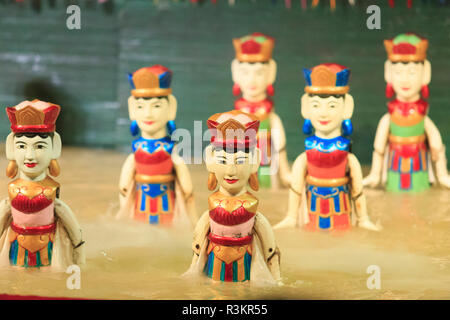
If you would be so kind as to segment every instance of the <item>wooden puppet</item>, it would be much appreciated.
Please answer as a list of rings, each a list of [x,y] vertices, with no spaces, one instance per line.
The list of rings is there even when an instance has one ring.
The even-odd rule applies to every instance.
[[[155,65],[151,67],[142,68],[129,75],[130,84],[132,88],[131,95],[128,100],[129,116],[132,121],[131,130],[133,135],[137,135],[140,130],[141,136],[132,142],[132,152],[127,158],[122,168],[119,184],[120,192],[119,198],[121,207],[117,217],[129,216],[135,219],[155,225],[171,225],[175,216],[182,212],[186,212],[193,226],[197,219],[194,202],[192,181],[187,167],[182,158],[177,154],[175,142],[171,140],[170,134],[175,130],[174,120],[176,116],[177,106],[177,100],[172,94],[171,84],[172,72],[164,66]]]
[[[372,167],[370,173],[364,180],[364,185],[375,187],[381,182],[386,183],[387,191],[398,192],[419,192],[430,188],[430,181],[435,180],[431,165],[434,161],[436,178],[442,185],[450,189],[450,178],[447,171],[447,163],[444,146],[439,131],[431,119],[427,116],[428,108],[428,88],[431,78],[431,64],[426,58],[427,40],[411,33],[401,34],[390,40],[385,40],[384,44],[389,58],[385,63],[386,97],[391,98],[395,95],[395,99],[388,102],[388,112],[381,118],[376,132],[372,162]]]
[[[16,106],[6,108],[7,114],[11,123],[12,132],[8,135],[6,143],[6,156],[9,161],[6,173],[9,178],[15,179],[8,184],[9,197],[0,202],[0,266],[13,266],[29,268],[51,267],[64,270],[68,265],[85,263],[84,245],[81,229],[73,212],[60,198],[60,185],[51,176],[59,176],[60,168],[57,161],[61,153],[61,138],[55,130],[55,123],[60,111],[60,106],[37,100],[24,101]]]
[[[289,186],[290,172],[286,151],[286,140],[284,128],[280,118],[274,111],[273,101],[268,97],[274,94],[273,84],[276,77],[276,62],[271,58],[274,45],[274,38],[258,33],[254,33],[240,38],[232,39],[236,54],[231,66],[233,82],[233,94],[237,96],[242,92],[242,97],[235,102],[235,109],[258,116],[260,123],[260,129],[258,135],[258,146],[262,154],[258,176],[261,187],[266,188],[272,187],[276,188],[281,184],[285,186]]]
[[[257,142],[256,136],[259,124],[258,117],[235,110],[228,112],[216,114],[207,119],[211,134],[211,143],[205,151],[207,168],[209,172],[208,189],[215,192],[210,195],[208,203],[209,208],[202,216],[196,225],[192,247],[194,252],[192,263],[187,274],[205,275],[213,280],[230,282],[253,281],[265,281],[275,283],[280,280],[279,253],[271,226],[268,221],[258,210],[259,201],[248,189],[258,190],[258,183],[257,172],[260,162],[260,152],[256,146]]]
[[[303,129],[304,133],[310,135],[305,141],[305,152],[298,156],[293,165],[291,188],[289,192],[288,211],[286,218],[274,228],[292,227],[303,225],[309,230],[349,230],[352,224],[351,214],[355,213],[358,226],[366,229],[375,230],[380,229],[369,220],[367,212],[365,196],[363,192],[361,167],[358,160],[350,151],[351,142],[348,137],[353,131],[351,120],[354,104],[352,96],[348,93],[349,89],[348,83],[350,72],[349,68],[333,63],[325,63],[310,69],[304,69],[304,74],[307,84],[301,100],[301,113],[305,120]],[[314,128],[315,134],[311,136]]]

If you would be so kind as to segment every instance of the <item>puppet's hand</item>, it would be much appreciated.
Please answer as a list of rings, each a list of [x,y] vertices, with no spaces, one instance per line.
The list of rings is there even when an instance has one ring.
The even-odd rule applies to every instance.
[[[450,189],[450,175],[445,175],[447,176],[442,177],[439,179],[439,183],[444,187]]]
[[[286,218],[285,218],[280,222],[273,227],[273,229],[291,228],[295,228],[296,224],[296,219],[295,219],[288,215]]]
[[[380,223],[377,223],[376,225],[373,223],[367,218],[358,222],[358,226],[365,229],[373,231],[378,231],[382,230]]]
[[[374,188],[378,186],[380,182],[381,178],[380,175],[371,173],[366,177],[363,180],[363,186],[368,187]]]

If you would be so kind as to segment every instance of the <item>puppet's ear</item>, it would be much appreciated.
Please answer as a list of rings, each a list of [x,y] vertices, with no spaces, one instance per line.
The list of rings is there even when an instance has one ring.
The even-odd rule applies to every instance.
[[[309,97],[307,93],[304,93],[301,98],[301,104],[300,108],[301,110],[301,114],[304,119],[309,119],[309,107],[310,109],[309,102]]]
[[[136,116],[135,114],[137,106],[137,101],[135,97],[134,96],[130,96],[128,99],[128,105],[129,117],[131,121],[136,120]]]
[[[175,120],[177,111],[177,102],[176,98],[172,95],[171,94],[168,96],[169,106],[169,120]]]
[[[52,158],[52,159],[56,159],[60,157],[61,155],[62,147],[62,143],[60,135],[56,132],[55,131],[53,138]]]
[[[15,160],[14,153],[14,133],[12,132],[7,136],[6,143],[6,158],[9,160]]]
[[[422,85],[428,85],[431,81],[431,63],[427,60],[425,60],[424,63],[423,76]]]
[[[240,74],[239,70],[240,66],[240,62],[236,59],[233,59],[232,63],[231,64],[231,70],[233,83],[238,83],[239,81],[239,74]]]
[[[388,83],[392,83],[392,79],[393,65],[391,61],[387,59],[384,65],[384,74],[385,82]]]
[[[344,119],[350,119],[352,116],[354,109],[354,101],[353,97],[349,94],[345,94],[344,103]]]
[[[268,63],[269,70],[268,79],[268,83],[269,85],[274,83],[276,79],[277,67],[277,66],[276,62],[272,59],[270,59]]]

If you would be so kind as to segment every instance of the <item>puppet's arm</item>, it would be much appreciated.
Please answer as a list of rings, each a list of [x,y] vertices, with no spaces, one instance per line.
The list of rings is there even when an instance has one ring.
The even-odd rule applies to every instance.
[[[447,188],[450,188],[450,177],[447,171],[447,161],[445,153],[445,147],[443,144],[442,139],[440,133],[438,129],[431,119],[427,116],[425,119],[425,131],[430,148],[432,161],[435,162],[436,170],[436,175],[439,183]]]
[[[201,247],[205,240],[208,234],[210,226],[209,223],[209,211],[205,211],[198,221],[196,225],[194,230],[192,247],[193,253],[193,257],[191,265],[192,266],[196,263],[199,257],[201,249]]]
[[[299,210],[301,203],[301,195],[303,191],[305,182],[306,170],[307,161],[305,153],[302,153],[295,161],[292,168],[292,175],[291,186],[289,192],[288,208],[286,217],[280,222],[274,226],[274,229],[287,228],[291,228],[295,227],[298,221]]]
[[[10,202],[8,198],[4,198],[0,203],[0,236],[3,234],[8,227],[8,223],[11,217],[11,206]]]
[[[363,192],[362,176],[362,172],[360,164],[356,157],[353,154],[349,153],[348,158],[348,162],[350,173],[351,197],[355,204],[355,208],[358,224],[359,227],[375,231],[379,231],[381,227],[375,226],[370,220],[367,211],[367,207],[366,200],[365,196]]]
[[[279,171],[282,185],[286,187],[289,186],[291,178],[291,174],[287,158],[286,145],[286,140],[285,131],[283,125],[279,116],[272,112],[271,117],[271,132],[276,140],[275,143],[276,150],[278,154]]]
[[[134,179],[135,171],[134,154],[130,154],[127,158],[122,167],[120,176],[119,185],[119,195],[120,207],[123,207],[125,204],[126,195],[129,190],[127,190],[128,187],[133,179]]]
[[[177,150],[175,146],[172,152],[172,159],[175,168],[177,179],[184,195],[187,213],[190,220],[192,226],[195,227],[198,219],[198,215],[196,210],[195,201],[193,193],[193,186],[191,176],[187,166],[184,161],[183,158],[178,155]]]
[[[85,259],[84,242],[82,238],[82,231],[74,213],[72,211],[69,206],[59,199],[55,199],[55,212],[57,216],[60,220],[64,227],[72,243],[73,249],[73,259],[75,264],[80,265],[85,264]]]
[[[390,116],[387,112],[381,119],[378,125],[374,142],[374,149],[372,159],[372,165],[370,173],[363,181],[364,186],[374,187],[378,186],[381,180],[382,170],[383,170],[384,156],[388,139],[390,127]]]
[[[260,240],[262,245],[263,254],[268,267],[272,275],[276,281],[281,281],[280,268],[280,251],[276,243],[274,234],[271,226],[269,222],[261,213],[256,213],[255,220],[254,229]]]

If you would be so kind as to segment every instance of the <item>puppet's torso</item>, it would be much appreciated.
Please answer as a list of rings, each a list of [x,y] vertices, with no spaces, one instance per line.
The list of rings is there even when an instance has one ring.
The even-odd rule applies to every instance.
[[[209,242],[207,250],[207,261],[204,268],[204,272],[208,277],[218,281],[234,282],[250,280],[250,274],[252,254],[253,229],[258,205],[258,199],[248,192],[240,196],[233,197],[224,195],[220,192],[216,192],[209,197],[210,232],[208,236]]]
[[[347,171],[348,161],[348,155],[350,147],[350,141],[342,137],[338,137],[331,139],[324,139],[314,136],[305,139],[305,147],[307,159],[307,175],[306,179],[307,185],[306,189],[309,217],[309,222],[306,227],[310,230],[332,230],[337,229],[342,230],[351,228],[350,216],[351,212],[351,207],[349,195],[349,179]]]
[[[390,118],[389,153],[388,164],[387,190],[392,191],[411,191],[415,192],[425,190],[429,188],[428,166],[428,149],[425,132],[425,118],[428,107],[428,103],[421,99],[412,103],[406,103],[395,100],[388,103]]]
[[[174,184],[175,177],[173,164],[171,154],[175,143],[168,136],[160,139],[146,139],[142,138],[133,141],[133,150],[135,158],[135,168],[136,194],[134,218],[152,224],[170,224],[172,221],[175,201]]]
[[[10,248],[9,255],[11,265],[23,267],[40,267],[49,266],[51,263],[56,226],[54,210],[54,200],[58,197],[59,189],[59,184],[48,176],[40,181],[29,181],[21,179],[16,179],[8,184],[8,188],[9,198],[11,202],[11,212],[13,220],[10,226],[11,229],[9,235]]]

